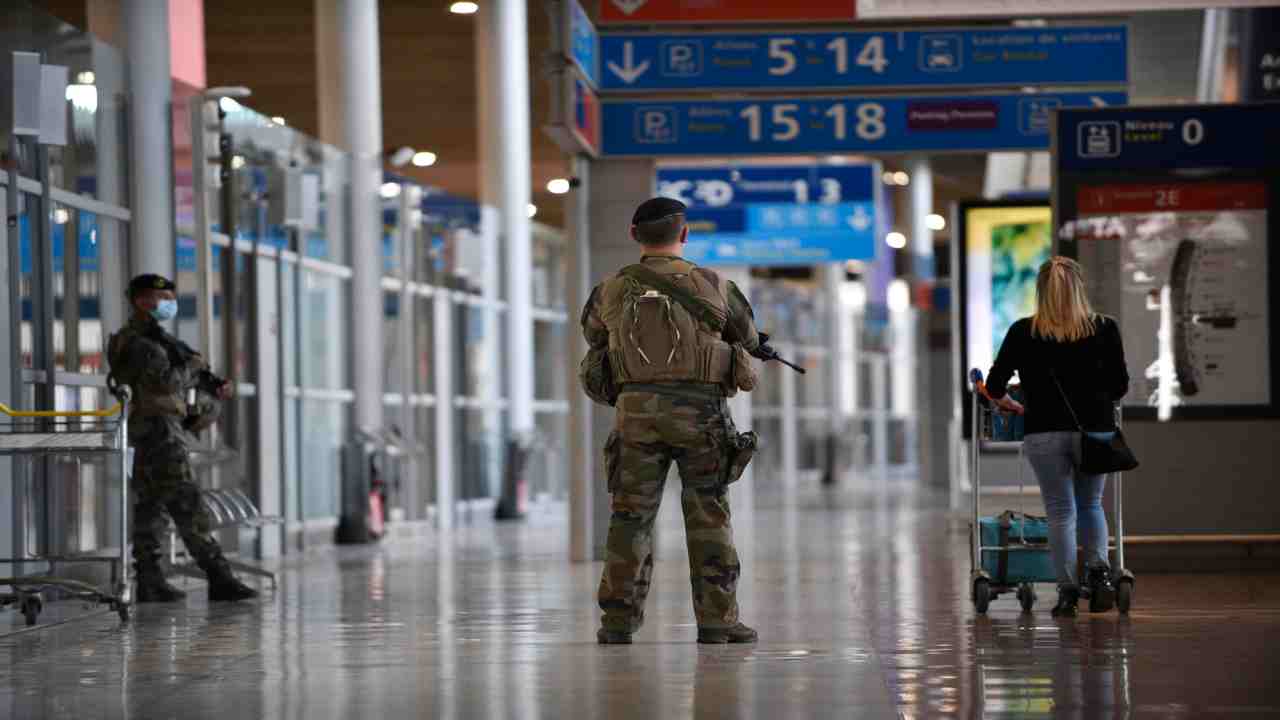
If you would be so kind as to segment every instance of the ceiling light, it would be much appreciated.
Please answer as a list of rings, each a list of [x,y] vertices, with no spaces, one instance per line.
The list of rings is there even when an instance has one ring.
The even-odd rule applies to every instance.
[[[232,169],[238,170],[244,167],[246,161],[243,156],[236,155],[232,159],[231,163]]]
[[[564,178],[557,178],[550,180],[547,184],[547,190],[553,194],[559,195],[567,193],[570,189],[571,186],[569,180]]]
[[[465,15],[469,15],[474,14],[478,11],[479,7],[477,3],[468,1],[461,1],[455,2],[450,6],[450,12],[454,14]]]
[[[380,194],[383,199],[393,199],[399,196],[401,192],[401,184],[394,182],[386,182],[381,185]]]
[[[277,125],[284,126],[287,124],[283,116],[273,116],[271,119],[272,122]]]
[[[429,167],[435,164],[437,160],[437,156],[435,153],[427,151],[417,151],[412,158],[412,165],[419,167]]]
[[[905,171],[897,171],[893,173],[894,184],[905,186],[909,185],[910,177]]]
[[[95,73],[92,71],[83,71],[76,74],[76,83],[86,85],[91,85],[95,83],[96,79]]]
[[[926,225],[931,231],[940,231],[946,228],[946,220],[941,214],[933,213],[926,216]]]
[[[884,184],[889,185],[895,185],[894,173],[890,171],[884,171],[882,175],[882,180]]]
[[[241,104],[234,99],[233,98],[224,96],[224,97],[219,98],[219,108],[225,113],[235,112],[241,108]]]
[[[56,208],[53,213],[53,222],[59,225],[63,225],[68,223],[70,219],[70,214],[68,210],[64,208]]]
[[[891,247],[895,249],[901,249],[905,247],[907,242],[906,236],[900,232],[894,231],[887,234],[885,238],[886,243]]]
[[[532,203],[528,203],[527,208],[527,214],[530,219],[536,216],[538,210],[536,205]]]

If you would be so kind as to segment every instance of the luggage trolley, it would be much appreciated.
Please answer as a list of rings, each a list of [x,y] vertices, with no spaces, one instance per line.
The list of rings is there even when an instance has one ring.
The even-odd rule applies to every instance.
[[[108,409],[89,411],[16,411],[0,403],[0,411],[8,420],[0,419],[0,455],[25,457],[114,455],[119,458],[121,478],[119,555],[86,555],[0,558],[0,563],[13,564],[42,560],[50,565],[48,574],[17,577],[0,577],[0,586],[9,586],[13,591],[0,594],[0,607],[17,604],[28,626],[35,625],[43,608],[45,590],[55,588],[83,601],[107,605],[125,622],[129,621],[131,605],[128,553],[129,502],[128,431],[128,392],[120,388],[120,402]],[[110,564],[110,586],[106,589],[73,579],[55,576],[58,562],[104,562]]]
[[[1019,476],[1021,480],[1025,462],[1022,452],[1022,441],[998,441],[983,437],[985,427],[984,418],[994,414],[994,408],[984,408],[980,399],[986,396],[981,369],[970,370],[971,408],[972,425],[970,454],[973,500],[973,521],[971,533],[971,597],[978,614],[985,614],[991,600],[1002,594],[1015,592],[1024,611],[1030,611],[1037,599],[1032,582],[1056,582],[1056,577],[1047,577],[1015,583],[999,584],[982,566],[982,552],[1010,552],[1015,553],[1036,552],[1049,553],[1049,545],[1028,543],[1025,539],[1026,513],[1022,513],[1018,537],[1011,537],[1009,546],[983,545],[980,528],[981,470],[981,455],[984,450],[1017,450],[1019,454]],[[1108,548],[1113,551],[1115,560],[1112,577],[1116,592],[1116,607],[1121,614],[1129,614],[1136,577],[1125,568],[1122,498],[1122,473],[1112,473],[1114,485],[1115,540]],[[1117,428],[1120,423],[1120,416],[1117,408]]]

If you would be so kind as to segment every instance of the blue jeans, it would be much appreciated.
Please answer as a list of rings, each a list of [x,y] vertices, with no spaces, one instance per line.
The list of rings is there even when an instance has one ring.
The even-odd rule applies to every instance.
[[[1050,549],[1059,584],[1076,584],[1077,526],[1084,546],[1086,564],[1107,563],[1108,531],[1102,501],[1106,475],[1085,475],[1078,470],[1081,448],[1080,432],[1044,432],[1025,435],[1024,452],[1037,478],[1048,518]]]

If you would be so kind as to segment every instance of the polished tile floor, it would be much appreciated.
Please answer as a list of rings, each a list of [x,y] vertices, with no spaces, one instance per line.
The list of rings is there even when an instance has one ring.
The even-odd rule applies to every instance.
[[[790,504],[769,503],[737,517],[745,572],[741,597],[745,619],[761,630],[758,646],[696,646],[676,502],[665,503],[649,620],[633,646],[598,647],[593,593],[600,566],[567,564],[563,516],[546,511],[519,525],[465,527],[447,544],[430,535],[371,548],[325,553],[283,566],[280,589],[259,603],[211,608],[198,596],[181,605],[145,607],[128,627],[108,615],[0,638],[0,718],[452,718],[573,718],[1184,717],[1280,717],[1280,575],[1140,577],[1134,614],[1125,620],[1112,614],[1058,622],[1048,616],[1050,587],[1041,588],[1041,608],[1022,616],[1013,597],[996,600],[987,618],[976,618],[967,600],[966,522],[904,492],[866,496],[814,492]]]

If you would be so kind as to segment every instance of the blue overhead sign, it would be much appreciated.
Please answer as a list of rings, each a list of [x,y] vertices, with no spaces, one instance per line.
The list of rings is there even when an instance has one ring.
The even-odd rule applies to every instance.
[[[1260,168],[1280,166],[1280,103],[1265,104],[1114,108],[1085,111],[1065,111],[1057,114],[1057,162],[1062,170],[1115,170],[1136,171],[1184,168]]]
[[[601,35],[602,91],[648,91],[710,89],[750,89],[964,87],[1076,84],[1123,84],[1128,82],[1127,28],[1121,25],[1024,29],[968,28],[920,31],[658,34],[607,34]]]
[[[711,265],[805,265],[874,257],[877,220],[874,198],[878,169],[872,164],[838,166],[812,166],[808,165],[671,168],[657,169],[658,195],[679,199],[687,205],[691,231],[684,255],[697,263]]]
[[[568,56],[577,66],[593,87],[600,87],[599,66],[599,36],[594,26],[578,0],[565,0],[567,7],[567,20],[565,30],[568,46]]]
[[[907,97],[819,97],[705,101],[619,100],[603,101],[603,154],[607,156],[743,155],[810,153],[944,151],[1041,150],[1048,148],[1051,112],[1062,108],[1123,105],[1128,98],[1123,92],[1099,92]]]

